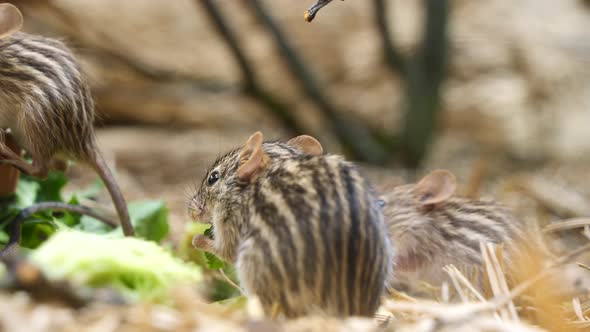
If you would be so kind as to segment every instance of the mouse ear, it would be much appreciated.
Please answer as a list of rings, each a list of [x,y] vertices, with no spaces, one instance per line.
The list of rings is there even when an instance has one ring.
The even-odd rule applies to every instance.
[[[7,3],[2,3],[0,6],[0,38],[6,37],[21,29],[23,22],[23,18],[21,13],[18,8],[11,4]]]
[[[262,149],[263,137],[262,133],[258,131],[249,137],[249,138],[240,152],[239,157],[239,161],[237,175],[240,180],[247,182],[251,182],[256,176],[265,166],[269,158],[265,151]]]
[[[307,135],[300,135],[288,141],[287,144],[298,149],[303,152],[310,155],[319,155],[323,154],[323,148],[321,144],[318,140],[311,136]]]
[[[424,205],[430,205],[442,202],[450,198],[455,192],[457,185],[455,176],[450,171],[444,170],[436,170],[433,171],[422,179],[416,184],[415,190],[418,196],[420,203]]]

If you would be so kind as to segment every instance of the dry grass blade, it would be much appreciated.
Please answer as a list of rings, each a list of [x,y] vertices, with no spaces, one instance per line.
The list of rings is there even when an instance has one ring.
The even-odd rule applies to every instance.
[[[578,297],[572,299],[572,308],[577,319],[570,322],[570,324],[576,328],[581,329],[585,329],[590,328],[590,318],[585,315],[590,309],[589,307],[584,311],[583,306]]]
[[[457,280],[468,290],[469,290],[474,297],[478,300],[482,302],[486,302],[486,299],[484,297],[463,274],[460,270],[453,265],[449,265],[451,266],[447,266],[448,270],[447,273],[452,273]],[[492,315],[497,319],[500,320],[500,317],[497,312]]]
[[[419,302],[414,303],[394,301],[386,301],[383,307],[392,313],[408,313],[428,315],[436,318],[443,322],[451,323],[465,320],[467,318],[482,312],[496,310],[497,306],[493,302],[473,303],[451,304],[444,304],[433,301],[424,300]]]
[[[469,302],[457,304],[446,304],[433,301],[420,301],[414,302],[386,300],[382,308],[395,315],[412,315],[420,320],[421,326],[430,326],[430,329],[418,329],[432,331],[434,326],[441,328],[445,326],[458,326],[469,323],[470,328],[478,330],[475,326],[481,323],[485,325],[487,330],[510,331],[540,331],[539,329],[526,326],[520,322],[513,299],[522,295],[536,285],[535,293],[543,292],[550,284],[537,284],[543,280],[557,267],[569,262],[579,255],[590,250],[590,244],[581,247],[564,256],[554,260],[510,291],[507,285],[494,245],[483,243],[481,247],[488,279],[495,289],[495,297],[488,301],[478,292],[456,267],[450,265],[445,269],[456,282],[458,288],[464,287],[472,292],[476,298],[483,302]],[[553,331],[555,327],[559,327],[559,332],[569,330],[562,312],[555,311],[561,302],[550,296],[542,299],[547,303],[541,303],[540,310],[535,309],[541,317],[546,316],[539,325]],[[571,322],[570,328],[585,328],[590,326],[590,322],[579,319]],[[585,312],[580,304],[577,317],[585,317]],[[498,319],[497,312],[503,313],[502,319]]]
[[[419,301],[408,295],[393,288],[392,287],[389,291],[391,297],[398,300],[411,302],[415,303]]]
[[[542,231],[545,233],[550,233],[560,231],[573,229],[583,227],[586,229],[590,224],[590,218],[575,218],[571,219],[568,219],[553,223],[548,225],[544,227]]]
[[[564,256],[558,258],[554,260],[541,271],[534,276],[524,281],[512,289],[508,297],[499,297],[494,300],[497,306],[501,306],[505,304],[512,299],[523,294],[523,293],[533,285],[547,277],[553,270],[553,269],[569,262],[574,259],[578,256],[586,252],[590,251],[590,243],[575,250]]]
[[[487,274],[490,286],[495,297],[504,296],[509,296],[510,292],[506,282],[505,276],[496,254],[495,249],[495,245],[490,243],[485,244],[481,242],[480,246],[484,262],[484,268]],[[514,304],[511,299],[508,303],[508,309],[500,308],[500,314],[502,318],[515,321],[519,320]]]
[[[239,291],[241,295],[246,295],[243,289],[229,278],[222,269],[219,269],[218,271],[225,282],[226,282]]]
[[[468,298],[460,284],[459,278],[456,274],[461,274],[455,267],[453,264],[446,266],[443,269],[449,276],[454,287],[461,300],[461,302],[466,303],[468,302]]]
[[[451,277],[456,279],[458,283],[467,289],[476,299],[483,302],[487,301],[483,296],[473,285],[463,274],[463,273],[453,265],[447,265],[444,269]]]
[[[590,318],[584,315],[584,314],[580,301],[579,297],[575,297],[572,301],[572,306],[575,314],[579,321],[580,322],[582,322],[590,324]]]

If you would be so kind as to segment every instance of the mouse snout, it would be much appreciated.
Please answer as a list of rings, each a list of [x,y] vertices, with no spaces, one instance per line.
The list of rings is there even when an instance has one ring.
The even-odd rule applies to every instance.
[[[191,200],[188,207],[188,213],[191,219],[193,220],[197,220],[201,217],[202,217],[205,212],[205,205],[203,200],[196,196],[191,199]]]

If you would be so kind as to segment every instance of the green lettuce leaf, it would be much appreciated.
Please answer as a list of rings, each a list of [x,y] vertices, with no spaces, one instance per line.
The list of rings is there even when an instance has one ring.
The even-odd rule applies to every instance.
[[[67,229],[59,231],[31,254],[30,258],[49,278],[57,280],[66,279],[79,284],[92,287],[111,287],[118,290],[130,300],[137,300],[157,302],[165,301],[170,290],[177,285],[185,283],[191,284],[200,281],[202,276],[200,267],[183,261],[152,241],[128,237],[118,237],[113,234],[103,235],[93,234]]]

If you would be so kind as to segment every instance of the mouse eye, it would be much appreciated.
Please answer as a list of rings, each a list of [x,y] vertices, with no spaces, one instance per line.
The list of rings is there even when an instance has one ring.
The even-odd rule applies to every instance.
[[[381,208],[383,208],[385,205],[385,201],[381,199],[380,198],[377,202],[378,206]]]
[[[217,182],[219,180],[220,176],[219,172],[217,171],[213,171],[209,176],[209,177],[207,181],[208,185],[211,186]]]

